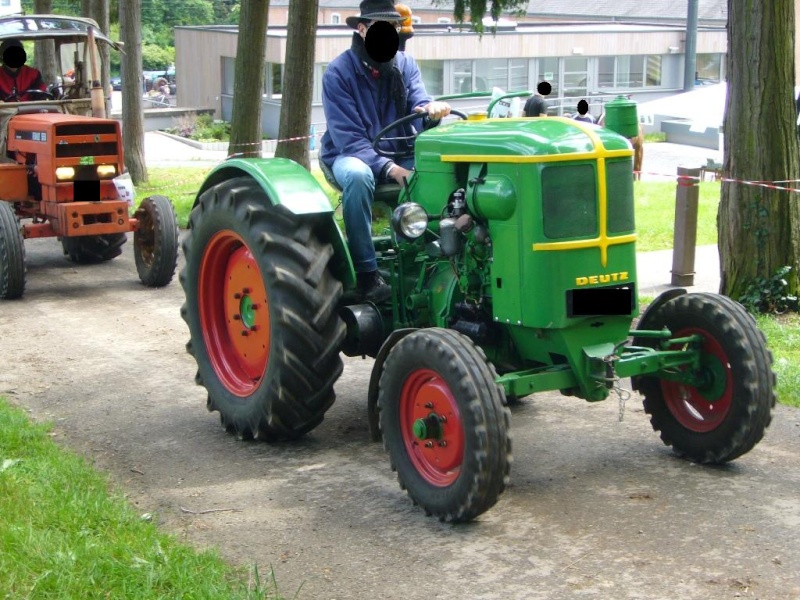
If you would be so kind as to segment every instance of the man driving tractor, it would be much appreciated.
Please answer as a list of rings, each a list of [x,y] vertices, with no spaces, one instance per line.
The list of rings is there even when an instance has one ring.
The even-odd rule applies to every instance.
[[[0,70],[0,100],[7,102],[29,101],[38,99],[34,91],[46,92],[46,86],[42,79],[41,73],[35,68],[25,65],[27,56],[22,44],[18,39],[7,39],[0,46],[0,56],[2,54],[3,66]]]
[[[342,190],[343,213],[348,242],[357,274],[359,295],[366,301],[381,302],[390,298],[391,290],[379,274],[371,234],[371,209],[375,185],[394,181],[401,184],[413,167],[413,157],[398,164],[378,154],[372,144],[375,135],[382,129],[399,118],[415,111],[425,112],[434,122],[449,114],[450,106],[444,102],[433,101],[426,91],[417,63],[404,52],[397,52],[399,38],[396,33],[393,38],[397,45],[384,56],[372,56],[366,42],[368,30],[377,22],[387,22],[398,31],[403,18],[390,0],[363,0],[360,5],[361,15],[347,17],[347,24],[355,30],[351,47],[331,62],[323,78],[323,106],[327,122],[327,130],[322,139],[321,161],[329,168]]]

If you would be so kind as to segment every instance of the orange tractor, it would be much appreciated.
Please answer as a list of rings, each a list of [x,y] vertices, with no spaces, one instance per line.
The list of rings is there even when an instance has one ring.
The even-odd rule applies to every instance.
[[[132,187],[125,180],[121,130],[119,121],[105,118],[103,91],[96,76],[99,57],[96,46],[103,43],[118,49],[116,44],[98,32],[96,22],[87,19],[50,15],[0,17],[0,42],[11,38],[25,42],[52,40],[60,73],[74,73],[74,79],[51,82],[47,91],[23,89],[0,105],[0,299],[20,298],[24,293],[26,273],[24,239],[57,236],[68,259],[78,263],[95,263],[110,260],[120,255],[128,233],[133,231],[134,253],[137,270],[142,283],[153,288],[167,285],[174,275],[178,249],[178,227],[174,209],[168,198],[159,195],[145,198],[131,215]],[[87,65],[91,67],[92,77],[87,76]]]

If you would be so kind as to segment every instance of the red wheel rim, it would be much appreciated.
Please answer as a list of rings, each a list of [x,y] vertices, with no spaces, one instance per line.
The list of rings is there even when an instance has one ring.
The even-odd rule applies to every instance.
[[[729,413],[732,404],[733,388],[733,379],[730,363],[727,355],[718,341],[705,330],[697,328],[686,328],[674,333],[674,337],[684,337],[696,334],[703,336],[704,340],[701,351],[719,360],[725,370],[724,392],[715,400],[710,400],[703,395],[702,391],[693,386],[684,383],[673,381],[661,381],[662,393],[668,408],[681,425],[694,432],[703,433],[709,432],[717,428],[725,419]]]
[[[464,454],[464,430],[457,402],[445,381],[434,371],[427,369],[419,369],[411,373],[404,383],[400,398],[400,420],[401,432],[407,453],[415,469],[429,484],[439,487],[445,487],[453,483],[460,475]],[[420,420],[435,419],[439,422],[439,435],[426,439],[420,439],[415,433],[415,423]]]
[[[269,359],[270,331],[269,305],[262,275],[253,255],[239,235],[226,229],[215,234],[206,247],[201,261],[198,285],[198,296],[200,323],[210,363],[221,382],[232,394],[242,397],[252,394],[259,385],[265,373]]]

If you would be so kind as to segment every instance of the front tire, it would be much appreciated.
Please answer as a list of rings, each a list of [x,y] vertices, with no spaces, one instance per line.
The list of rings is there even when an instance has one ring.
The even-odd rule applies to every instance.
[[[172,203],[165,196],[151,196],[144,199],[136,213],[140,225],[134,233],[134,255],[137,272],[142,283],[149,287],[164,287],[172,280],[177,263],[178,251],[178,222]]]
[[[72,261],[79,264],[95,264],[117,258],[122,252],[122,246],[128,241],[125,233],[108,234],[73,237],[61,237],[63,252]]]
[[[698,334],[703,336],[700,374],[705,383],[702,387],[646,376],[633,378],[633,386],[644,395],[644,409],[651,417],[651,424],[666,445],[671,445],[677,454],[696,462],[720,464],[733,460],[751,450],[761,439],[771,420],[771,411],[775,403],[775,376],[772,370],[772,354],[766,347],[766,340],[753,319],[741,305],[723,296],[711,294],[685,294],[669,300],[650,314],[637,328],[651,330],[667,327],[675,338]],[[651,339],[636,339],[635,345],[655,345]]]
[[[416,331],[403,338],[392,348],[383,366],[378,400],[380,425],[385,447],[402,489],[406,489],[413,502],[442,521],[461,522],[472,520],[493,506],[505,488],[509,475],[511,461],[510,412],[506,406],[503,390],[495,382],[496,372],[483,353],[471,340],[451,330],[431,328]]]
[[[335,309],[342,294],[342,284],[332,276],[328,265],[333,254],[332,246],[320,240],[316,230],[319,220],[313,216],[298,217],[282,206],[273,206],[261,187],[247,176],[224,181],[203,193],[190,216],[190,235],[182,242],[186,265],[180,277],[187,299],[181,311],[192,335],[186,349],[195,357],[198,365],[197,382],[208,390],[208,410],[218,410],[224,427],[244,438],[258,438],[270,441],[298,438],[318,425],[336,397],[332,387],[344,368],[339,352],[346,330]]]
[[[24,242],[19,221],[15,213],[13,205],[8,202],[0,200],[0,299],[16,299],[22,297],[24,292],[26,271]]]

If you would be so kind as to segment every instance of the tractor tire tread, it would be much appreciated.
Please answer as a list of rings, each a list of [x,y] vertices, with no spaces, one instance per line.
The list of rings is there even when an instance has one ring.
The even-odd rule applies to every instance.
[[[637,378],[636,385],[644,397],[644,408],[655,431],[659,432],[662,441],[680,455],[698,463],[721,464],[735,459],[751,450],[762,438],[771,421],[771,411],[775,404],[775,375],[772,369],[772,353],[767,349],[765,336],[757,327],[755,321],[741,305],[726,297],[708,293],[696,293],[679,296],[667,302],[647,317],[648,323],[639,323],[639,329],[659,329],[664,325],[679,330],[689,315],[701,319],[705,327],[714,328],[719,334],[718,342],[723,346],[734,373],[734,395],[728,417],[716,428],[704,434],[690,432],[679,423],[671,413],[664,399],[660,381],[657,377],[645,376]],[[648,345],[648,340],[638,340],[635,345]]]
[[[346,333],[344,324],[334,309],[342,293],[342,284],[332,276],[328,267],[333,255],[331,245],[319,239],[316,216],[295,215],[282,206],[272,204],[260,186],[247,176],[223,181],[203,192],[190,216],[191,231],[182,244],[186,265],[178,276],[188,298],[181,311],[192,335],[186,349],[198,363],[197,382],[208,389],[207,407],[211,411],[219,411],[223,426],[243,439],[260,439],[271,441],[294,439],[310,431],[320,423],[335,399],[333,385],[344,369],[339,350]],[[247,226],[237,230],[257,259],[268,293],[271,323],[269,362],[264,381],[245,402],[233,398],[211,368],[198,314],[196,286],[202,257],[194,247],[194,237],[204,228],[234,229],[238,223]]]
[[[463,522],[470,521],[490,508],[497,502],[508,480],[511,460],[510,413],[505,404],[503,390],[495,383],[496,372],[483,353],[471,340],[451,330],[430,328],[414,332],[400,340],[388,355],[381,374],[378,404],[379,420],[385,450],[389,453],[391,469],[396,472],[401,489],[406,491],[413,503],[422,506],[426,513],[444,522]],[[461,475],[445,492],[429,491],[425,483],[420,484],[419,476],[407,457],[399,427],[398,403],[406,372],[419,368],[431,368],[431,360],[439,365],[439,375],[444,378],[449,377],[448,385],[460,403],[466,436],[476,442],[470,456],[465,452]],[[428,358],[424,365],[419,356]]]
[[[19,220],[16,215],[12,203],[0,200],[0,299],[8,300],[21,298],[24,293],[26,278],[26,262],[24,241]]]
[[[153,254],[151,264],[147,263],[140,250],[141,220],[139,229],[134,232],[134,255],[137,271],[141,281],[146,286],[155,288],[167,286],[171,281],[177,268],[179,232],[178,234],[178,222],[174,207],[169,199],[164,196],[153,195],[148,197],[143,200],[137,212],[144,212],[148,221],[152,221],[155,238]]]
[[[127,233],[118,233],[73,237],[61,237],[63,252],[71,261],[80,264],[96,264],[111,260],[121,255],[123,246],[127,241]]]

